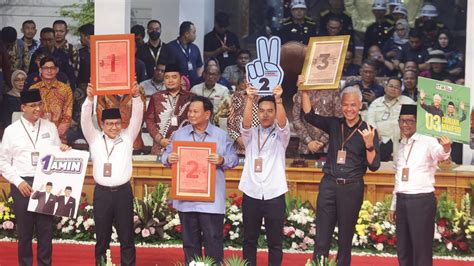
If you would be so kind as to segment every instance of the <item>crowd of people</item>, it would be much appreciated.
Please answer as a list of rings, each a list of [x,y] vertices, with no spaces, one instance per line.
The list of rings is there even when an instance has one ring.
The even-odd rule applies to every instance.
[[[355,64],[355,43],[350,42],[343,70],[344,80],[341,90],[325,90],[297,92],[293,98],[292,121],[288,120],[282,98],[283,88],[279,86],[273,89],[273,96],[258,97],[256,90],[246,82],[245,66],[252,58],[251,52],[240,47],[239,38],[229,30],[229,14],[217,12],[213,30],[205,35],[203,54],[194,42],[200,30],[190,21],[181,22],[177,38],[166,43],[161,39],[162,23],[156,19],[150,20],[145,27],[137,24],[131,28],[136,44],[136,82],[128,95],[95,95],[90,82],[90,36],[94,34],[94,24],[85,24],[78,28],[82,47],[78,49],[67,41],[68,25],[61,19],[40,30],[40,41],[36,40],[36,23],[32,20],[23,21],[21,31],[24,35],[19,39],[14,27],[3,27],[1,34],[0,59],[3,73],[1,125],[5,130],[0,157],[0,170],[10,183],[16,206],[25,209],[18,217],[19,245],[19,261],[21,265],[31,265],[32,257],[31,249],[32,227],[36,223],[39,239],[38,265],[51,265],[51,232],[48,226],[53,220],[26,211],[25,201],[32,193],[34,170],[33,154],[46,145],[59,145],[66,152],[77,139],[85,139],[89,145],[96,185],[94,193],[94,215],[97,240],[95,254],[98,265],[109,246],[112,224],[116,226],[121,246],[121,261],[123,265],[135,265],[135,255],[133,240],[133,195],[131,189],[132,153],[146,151],[141,132],[148,133],[152,140],[151,154],[159,154],[165,167],[178,163],[179,155],[173,152],[173,140],[216,142],[218,151],[207,158],[217,169],[215,203],[174,201],[172,206],[178,210],[182,227],[183,247],[187,263],[200,254],[203,246],[206,254],[221,263],[223,258],[223,222],[225,210],[225,184],[224,171],[238,165],[238,155],[246,157],[239,189],[243,192],[244,258],[256,266],[256,249],[261,227],[264,220],[270,265],[280,265],[282,260],[282,236],[285,208],[285,194],[288,190],[285,174],[285,156],[293,128],[299,139],[299,154],[328,153],[317,203],[317,228],[314,260],[319,261],[328,255],[332,233],[337,222],[339,230],[337,265],[349,265],[354,227],[362,201],[364,187],[363,176],[367,170],[376,171],[382,161],[396,161],[396,183],[391,217],[402,228],[400,258],[401,265],[425,265],[431,259],[430,244],[419,253],[413,253],[410,247],[423,245],[410,242],[412,223],[434,219],[432,208],[413,215],[413,202],[433,205],[433,166],[437,161],[447,159],[451,151],[451,141],[443,137],[439,143],[432,138],[417,135],[414,126],[416,122],[415,102],[424,100],[425,94],[417,89],[417,76],[463,84],[464,66],[463,54],[455,48],[451,34],[437,19],[437,9],[429,3],[424,6],[414,28],[410,28],[405,7],[397,1],[374,0],[372,10],[376,21],[366,30],[362,64]],[[292,0],[291,17],[284,20],[278,35],[284,43],[294,40],[306,44],[311,36],[353,35],[352,22],[339,1],[329,1],[331,9],[323,15],[318,23],[306,16],[305,0]],[[428,164],[418,164],[408,161],[413,147],[413,156],[427,158]],[[96,113],[99,129],[93,126],[93,97],[97,97]],[[418,239],[429,242],[429,228],[425,227]],[[422,189],[408,176],[424,176]],[[295,86],[301,83],[301,75]]]

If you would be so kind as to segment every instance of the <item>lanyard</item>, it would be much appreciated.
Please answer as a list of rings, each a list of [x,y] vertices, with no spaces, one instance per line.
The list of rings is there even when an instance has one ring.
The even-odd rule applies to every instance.
[[[36,149],[36,144],[38,140],[40,130],[41,126],[41,120],[39,120],[38,132],[37,133],[35,141],[33,143],[33,140],[28,132],[28,131],[25,126],[22,120],[20,118],[20,121],[31,142],[34,148],[35,151]]]
[[[350,139],[360,127],[362,123],[362,121],[361,121],[356,129],[344,140],[343,141],[344,135],[344,131],[343,122],[341,125],[341,130],[342,134],[341,137],[342,145],[341,150],[344,150],[344,146]]]
[[[152,57],[153,57],[155,64],[156,67],[159,58],[162,46],[161,44],[157,52],[156,57],[155,55],[152,48],[149,47],[149,51],[150,51]]]
[[[273,128],[267,136],[264,141],[261,147],[260,144],[260,128],[259,126],[258,133],[258,154],[260,155],[261,150],[262,150],[269,138],[275,130],[275,127],[273,127]]]
[[[208,94],[210,95],[205,96],[204,92],[205,88],[205,87],[203,84],[202,91],[202,96],[209,99],[209,97],[216,91],[214,90],[216,89],[212,88],[210,93]]]
[[[111,155],[114,150],[115,146],[115,143],[113,146],[111,150],[109,151],[111,152],[109,152],[107,144],[105,137],[105,136],[104,134],[103,138],[107,154],[107,162],[109,162],[109,159]]]
[[[191,49],[189,44],[188,46],[188,50],[186,51],[179,41],[178,39],[177,41],[180,47],[188,62],[190,62],[190,57]]]
[[[414,139],[409,150],[408,154],[406,158],[403,159],[405,159],[405,165],[407,165],[409,158],[411,154],[411,152],[415,142],[415,141]],[[404,153],[403,152],[403,156],[404,158]],[[405,148],[404,149],[405,151]]]
[[[204,137],[201,142],[204,142],[207,137],[208,134],[205,132],[203,133],[205,134]],[[196,140],[194,134],[195,133],[193,130],[192,135],[193,141],[196,142]]]
[[[177,104],[179,97],[179,93],[178,95],[174,97],[172,95],[172,99],[171,100],[170,95],[168,92],[167,97],[167,98],[172,110],[173,110],[173,115],[175,112],[175,108]]]
[[[227,40],[227,36],[225,32],[224,37],[223,41],[217,33],[215,35],[216,37],[220,42],[222,46],[226,45]]]

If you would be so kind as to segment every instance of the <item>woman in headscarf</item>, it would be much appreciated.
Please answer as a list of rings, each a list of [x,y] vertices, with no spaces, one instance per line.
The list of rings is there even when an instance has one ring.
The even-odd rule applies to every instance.
[[[25,82],[27,75],[24,71],[20,70],[15,70],[12,74],[11,79],[11,83],[13,88],[8,91],[4,96],[4,97],[1,109],[2,111],[2,119],[4,128],[5,128],[12,123],[12,114],[15,112],[20,112],[21,110],[20,92],[23,90]]]
[[[459,78],[464,76],[464,54],[455,47],[451,33],[447,30],[442,30],[438,33],[437,42],[434,47],[434,50],[442,50],[445,54],[446,59],[448,62],[446,66],[446,70],[450,73],[449,74],[455,78]]]
[[[391,59],[398,58],[402,50],[402,46],[408,42],[409,30],[409,25],[407,20],[402,18],[396,21],[395,28],[394,32],[392,36],[385,44],[382,48],[382,52],[387,59]]]

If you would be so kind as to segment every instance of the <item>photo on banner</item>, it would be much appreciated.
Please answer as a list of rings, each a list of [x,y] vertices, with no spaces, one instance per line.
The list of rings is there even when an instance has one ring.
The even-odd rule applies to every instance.
[[[39,159],[32,188],[33,192],[30,198],[28,206],[28,211],[72,218],[76,217],[80,199],[89,157],[89,151],[71,150],[63,153],[58,147],[52,147],[40,153]]]
[[[418,78],[419,99],[417,103],[417,133],[434,137],[447,136],[453,141],[459,143],[470,144],[471,140],[471,131],[470,124],[471,120],[470,105],[470,89],[464,86],[421,77]]]

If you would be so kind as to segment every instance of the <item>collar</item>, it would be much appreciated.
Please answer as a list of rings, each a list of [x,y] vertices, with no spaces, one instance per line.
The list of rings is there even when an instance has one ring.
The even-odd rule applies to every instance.
[[[359,114],[359,120],[356,124],[351,127],[348,125],[346,119],[344,117],[340,118],[341,123],[343,123],[346,127],[350,129],[354,129],[358,127],[359,127],[359,125],[363,122],[361,117]]]
[[[260,124],[259,127],[260,129],[263,134],[269,134],[276,126],[274,122],[273,126],[267,127],[269,128],[263,128]]]
[[[210,88],[207,88],[205,83],[203,81],[203,89],[207,91],[215,91],[216,89],[217,82],[215,83],[213,87],[209,89]]]
[[[206,133],[209,137],[212,133],[212,128],[210,123],[209,122],[205,130],[204,129],[204,133]],[[195,128],[191,125],[190,124],[190,129],[189,134],[198,133],[193,129]]]
[[[401,143],[406,145],[407,144],[413,143],[413,141],[415,141],[419,140],[421,136],[417,133],[415,132],[409,139],[403,138],[401,141]]]
[[[121,139],[121,133],[118,134],[117,137],[116,137],[113,139],[107,136],[104,131],[101,132],[106,141],[110,141],[114,142],[115,145],[115,142]]]
[[[23,124],[27,127],[34,128],[34,129],[38,127],[39,126],[39,122],[41,118],[39,119],[33,124],[25,118],[24,117],[22,114],[20,118],[22,120]]]
[[[165,87],[165,94],[166,94],[172,97],[176,97],[177,96],[172,96],[168,89]],[[177,94],[177,95],[181,95],[183,90],[181,89],[180,89]]]
[[[383,100],[383,102],[389,104],[394,104],[399,101],[400,97],[400,96],[397,97],[389,101],[389,99],[388,101],[384,95]]]
[[[160,38],[160,41],[158,45],[157,47],[156,45],[156,47],[151,44],[149,40],[147,43],[147,44],[150,48],[154,49],[158,48],[162,46],[162,42]]]

